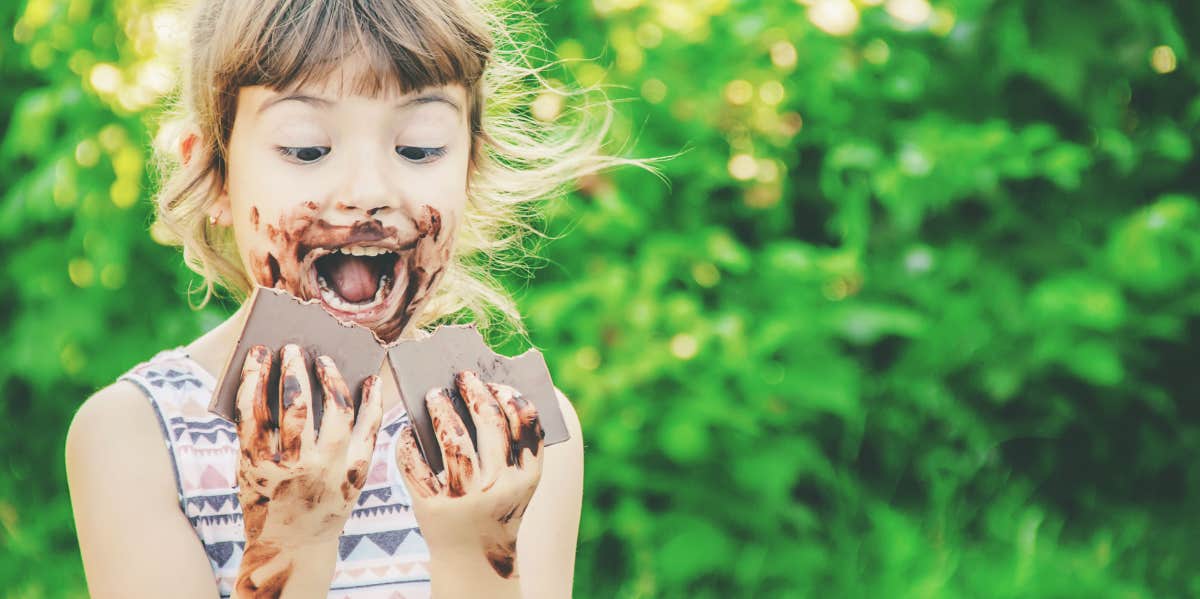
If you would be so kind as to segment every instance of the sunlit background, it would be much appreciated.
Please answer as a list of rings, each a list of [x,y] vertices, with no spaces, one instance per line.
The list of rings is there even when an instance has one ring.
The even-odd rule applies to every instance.
[[[1190,0],[810,0],[540,0],[530,4],[547,28],[549,48],[567,63],[553,72],[557,85],[606,84],[621,113],[613,139],[639,157],[685,152],[662,167],[670,186],[639,170],[625,170],[580,181],[581,190],[547,206],[545,227],[562,238],[546,245],[533,279],[511,278],[533,338],[581,415],[587,444],[587,481],[576,578],[576,597],[1200,597],[1200,467],[1200,276],[1199,72],[1189,50],[1200,45],[1200,5]],[[157,120],[175,84],[184,24],[160,3],[138,0],[17,0],[0,3],[0,306],[0,595],[13,598],[82,597],[86,593],[65,484],[62,448],[69,419],[84,397],[160,349],[184,344],[228,315],[229,304],[190,310],[186,290],[197,285],[176,251],[156,243],[150,225]],[[544,94],[528,110],[546,122],[566,113],[560,95]]]

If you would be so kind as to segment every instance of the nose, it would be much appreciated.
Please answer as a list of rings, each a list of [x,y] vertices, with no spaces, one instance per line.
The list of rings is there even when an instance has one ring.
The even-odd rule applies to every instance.
[[[344,173],[345,179],[335,203],[338,212],[365,214],[369,216],[381,215],[398,208],[401,200],[399,189],[392,180],[393,173],[389,172],[389,165],[384,157],[379,156],[380,152],[364,152],[347,157]]]

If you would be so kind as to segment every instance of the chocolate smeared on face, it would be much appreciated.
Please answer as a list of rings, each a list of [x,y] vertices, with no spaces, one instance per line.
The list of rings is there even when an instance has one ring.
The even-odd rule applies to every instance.
[[[368,327],[385,343],[397,339],[429,296],[450,259],[452,236],[442,234],[444,217],[435,207],[421,205],[406,226],[391,226],[376,218],[361,219],[349,224],[334,224],[317,216],[317,203],[306,202],[278,218],[278,223],[265,225],[270,248],[250,252],[251,269],[259,285],[283,289],[304,300],[320,299],[326,310],[341,320],[353,321]]]
[[[432,235],[434,241],[437,241],[441,231],[441,217],[440,212],[428,205],[422,205],[422,217],[416,220],[418,230],[422,236]]]

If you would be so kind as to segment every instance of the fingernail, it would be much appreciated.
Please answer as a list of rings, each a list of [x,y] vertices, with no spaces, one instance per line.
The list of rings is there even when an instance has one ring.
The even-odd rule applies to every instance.
[[[284,360],[303,360],[303,351],[297,344],[287,344],[282,348],[281,355]]]
[[[425,403],[435,400],[440,399],[440,397],[446,397],[446,390],[441,388],[436,389],[429,389],[425,395]]]
[[[472,373],[469,371],[459,371],[455,376],[455,386],[461,387],[466,385],[469,382],[468,375]]]

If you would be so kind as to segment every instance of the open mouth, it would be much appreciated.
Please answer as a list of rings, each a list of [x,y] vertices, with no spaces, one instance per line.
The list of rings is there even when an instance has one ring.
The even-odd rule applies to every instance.
[[[358,321],[377,320],[389,313],[387,308],[399,295],[397,281],[403,281],[404,265],[399,254],[389,249],[369,246],[350,246],[327,251],[313,250],[319,254],[311,263],[317,294],[326,306],[345,317]]]

